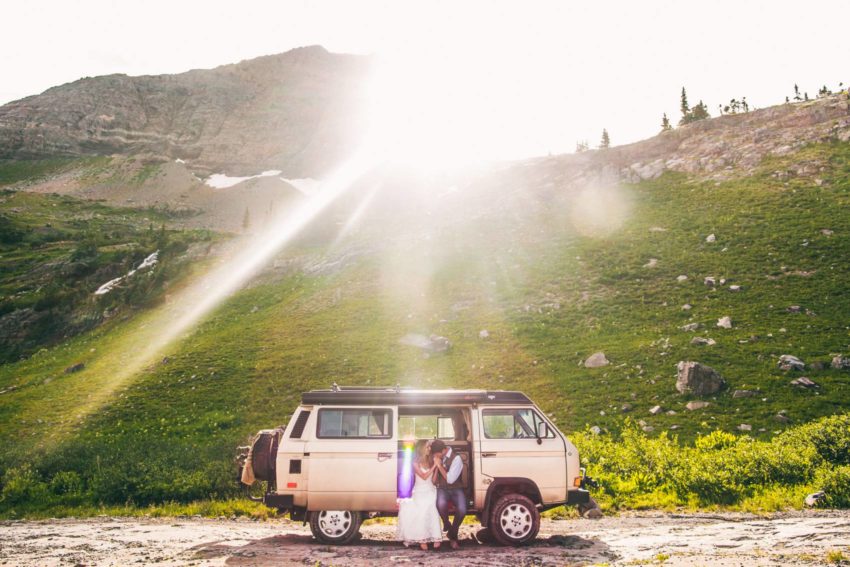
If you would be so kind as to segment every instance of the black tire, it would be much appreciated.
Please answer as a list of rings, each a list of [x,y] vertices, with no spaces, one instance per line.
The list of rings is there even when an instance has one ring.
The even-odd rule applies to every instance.
[[[312,533],[317,540],[325,544],[340,545],[347,545],[357,538],[362,521],[362,516],[360,512],[346,511],[315,511],[309,513],[309,522]]]
[[[534,540],[539,530],[540,524],[540,514],[532,500],[520,494],[510,493],[499,498],[491,510],[488,525],[489,530],[495,540],[502,545],[511,546],[520,546],[525,545]]]

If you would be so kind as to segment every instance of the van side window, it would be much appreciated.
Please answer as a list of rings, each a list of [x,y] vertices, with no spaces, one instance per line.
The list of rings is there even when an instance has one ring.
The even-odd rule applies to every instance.
[[[317,438],[359,438],[363,439],[376,438],[388,438],[392,437],[391,421],[392,411],[387,409],[363,409],[359,408],[331,409],[322,408],[318,413]]]
[[[551,438],[555,436],[551,430],[547,431],[544,428],[545,420],[530,408],[520,409],[509,409],[485,409],[482,413],[482,418],[485,437],[492,439],[531,439],[536,438],[538,434],[542,437]]]

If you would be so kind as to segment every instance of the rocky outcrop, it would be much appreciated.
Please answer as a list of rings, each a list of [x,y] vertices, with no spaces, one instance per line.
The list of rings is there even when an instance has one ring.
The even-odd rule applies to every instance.
[[[704,396],[714,394],[718,392],[725,387],[726,383],[722,377],[717,371],[710,367],[697,362],[687,361],[682,361],[678,363],[678,372],[676,386],[677,391],[683,394],[692,394],[698,396]]]
[[[287,177],[316,177],[343,159],[355,142],[361,118],[359,88],[368,71],[368,59],[358,56],[333,54],[320,47],[307,47],[206,70],[193,70],[182,74],[132,77],[115,75],[81,79],[0,107],[0,159],[27,159],[44,157],[126,154],[185,160],[194,170],[202,173],[225,172],[232,175],[252,175],[265,169],[282,170]]]

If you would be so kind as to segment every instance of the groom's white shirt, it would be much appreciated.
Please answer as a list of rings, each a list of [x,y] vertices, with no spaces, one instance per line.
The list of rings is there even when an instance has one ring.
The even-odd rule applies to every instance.
[[[452,462],[451,466],[447,472],[447,484],[451,484],[457,481],[462,472],[463,464],[462,459],[458,458]],[[451,457],[453,451],[450,446],[446,455],[443,460],[444,463],[448,461]]]

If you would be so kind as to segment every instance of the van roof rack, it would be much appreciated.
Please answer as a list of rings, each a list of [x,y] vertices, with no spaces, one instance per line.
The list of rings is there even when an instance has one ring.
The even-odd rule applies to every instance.
[[[424,405],[467,404],[472,403],[484,405],[513,404],[533,404],[525,394],[515,391],[471,389],[465,390],[448,389],[442,390],[432,390],[387,386],[339,386],[335,384],[331,389],[310,391],[302,394],[302,405]]]

